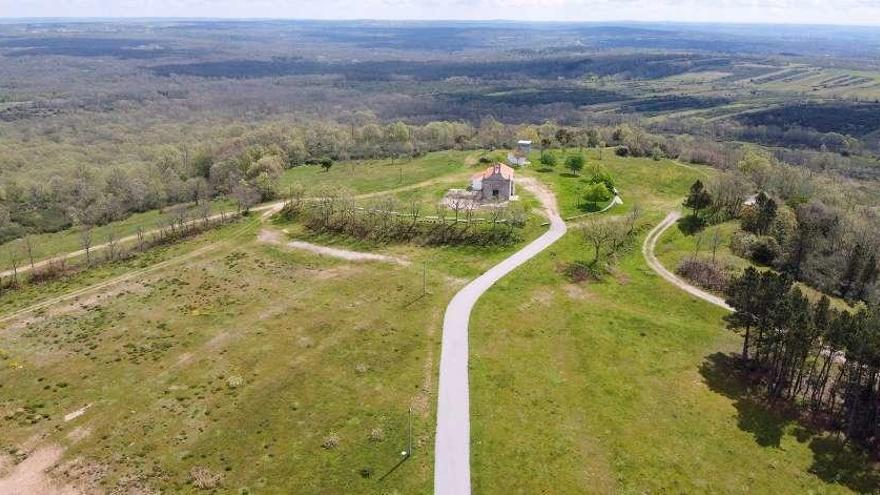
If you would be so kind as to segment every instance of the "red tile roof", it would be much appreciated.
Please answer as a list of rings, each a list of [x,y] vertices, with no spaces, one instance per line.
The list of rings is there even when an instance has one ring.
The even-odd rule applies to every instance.
[[[491,166],[487,168],[484,172],[478,173],[473,176],[474,179],[484,179],[488,178],[497,173],[500,173],[505,179],[512,180],[514,177],[514,169],[507,165],[500,163],[496,163]]]

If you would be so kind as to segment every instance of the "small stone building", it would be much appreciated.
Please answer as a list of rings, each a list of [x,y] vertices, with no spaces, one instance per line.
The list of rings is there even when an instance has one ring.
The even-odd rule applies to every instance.
[[[500,163],[495,163],[484,171],[472,177],[471,190],[479,192],[479,198],[483,201],[508,201],[515,198],[516,195],[514,171],[510,166]]]
[[[529,164],[528,160],[528,156],[531,150],[532,141],[520,140],[517,144],[516,148],[509,153],[507,158],[509,164],[517,166],[524,166]]]

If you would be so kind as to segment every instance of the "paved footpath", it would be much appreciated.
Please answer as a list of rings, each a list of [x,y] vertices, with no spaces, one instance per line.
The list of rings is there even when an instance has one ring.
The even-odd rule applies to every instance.
[[[472,308],[481,295],[500,279],[551,245],[564,235],[567,229],[555,206],[555,197],[535,181],[521,181],[522,185],[533,192],[541,200],[550,222],[550,229],[540,237],[471,282],[456,294],[448,306],[444,317],[440,370],[436,438],[435,445],[434,491],[435,495],[467,495],[471,493],[470,469],[470,442],[468,364],[468,326]]]

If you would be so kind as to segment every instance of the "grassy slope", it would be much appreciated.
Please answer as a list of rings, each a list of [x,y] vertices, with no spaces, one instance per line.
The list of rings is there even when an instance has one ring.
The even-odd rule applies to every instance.
[[[151,210],[146,212],[134,214],[124,220],[114,222],[94,228],[92,234],[92,244],[97,245],[107,242],[108,235],[113,234],[117,239],[135,235],[140,227],[149,232],[173,217],[168,211]],[[31,237],[34,244],[34,257],[37,261],[61,254],[81,250],[81,227],[77,226],[60,232],[35,235]],[[0,245],[0,266],[4,269],[11,269],[11,257],[14,253],[18,258],[18,266],[25,266],[28,262],[26,255],[24,240],[18,239]],[[230,212],[235,208],[229,201],[218,200],[212,203],[212,211],[219,212],[222,208]],[[198,215],[198,209],[191,205],[188,209],[191,215]]]
[[[501,282],[478,303],[471,327],[472,362],[473,477],[477,493],[765,493],[846,492],[842,485],[827,483],[848,457],[825,439],[817,438],[742,398],[740,386],[728,379],[724,353],[737,350],[739,339],[725,330],[721,318],[724,311],[695,300],[661,280],[646,265],[637,246],[621,260],[618,272],[603,281],[577,285],[568,284],[560,272],[565,263],[583,257],[584,247],[575,234],[570,232],[561,242]],[[675,174],[671,164],[623,161],[608,165],[617,178],[624,198],[639,197],[654,223],[679,202],[698,171],[683,169],[692,176],[670,181],[667,174]],[[858,463],[851,463],[852,472],[841,474],[841,482],[859,489]]]
[[[352,264],[253,243],[259,222],[252,218],[185,243],[150,252],[142,258],[93,269],[74,278],[3,296],[4,312],[210,245],[217,247],[198,257],[156,272],[124,286],[122,292],[95,301],[80,299],[88,307],[35,319],[28,327],[0,330],[0,387],[16,393],[0,400],[0,413],[11,416],[0,429],[0,447],[4,453],[37,435],[48,435],[44,441],[66,446],[66,460],[81,458],[108,471],[106,486],[111,487],[125,479],[147,479],[150,486],[174,493],[191,491],[187,474],[196,465],[225,473],[224,491],[339,493],[429,493],[433,463],[434,396],[443,310],[456,289],[516,248],[421,248],[410,246],[368,246],[336,239],[309,238],[408,258],[412,265]],[[414,408],[415,456],[395,469],[407,441],[407,408]],[[431,203],[438,186],[398,194]],[[85,404],[94,404],[83,416],[68,423],[61,418]],[[427,262],[430,294],[421,298],[422,262]],[[339,446],[329,450],[320,446],[331,432],[339,436]],[[543,229],[532,218],[525,237],[532,238]],[[383,429],[383,441],[370,441],[373,428]],[[73,432],[89,432],[81,441],[68,436]],[[469,172],[459,161],[453,170]],[[430,172],[434,178],[450,169]],[[364,192],[364,184],[348,184]],[[424,164],[439,163],[433,155]]]
[[[390,160],[341,163],[335,165],[328,173],[317,166],[298,167],[286,171],[281,178],[279,188],[284,191],[293,184],[301,184],[312,192],[331,185],[344,187],[358,194],[371,193],[412,186],[423,182],[437,179],[446,184],[456,184],[460,187],[467,185],[467,175],[471,170],[463,164],[469,153],[452,151],[437,153],[407,161],[397,161],[392,165]],[[170,218],[168,214],[157,210],[131,215],[127,219],[94,228],[92,235],[93,244],[103,244],[111,232],[118,238],[135,235],[138,229],[153,230],[161,222]],[[80,227],[60,232],[33,236],[35,261],[60,254],[80,250]],[[0,244],[0,267],[11,269],[11,254],[17,254],[19,267],[27,263],[22,239]],[[229,201],[218,200],[212,205],[215,212],[224,207],[227,211],[235,208]]]
[[[458,173],[447,178],[454,184],[457,178],[464,181],[456,187],[463,187],[467,185],[467,167],[463,164],[473,152],[447,151],[434,153],[412,160],[378,160],[338,163],[326,172],[318,166],[309,166],[297,167],[286,171],[280,182],[280,187],[283,192],[291,184],[301,184],[309,190],[318,190],[323,187],[344,187],[355,193],[370,193],[404,187]]]
[[[147,476],[152,486],[177,493],[189,489],[187,474],[197,464],[225,473],[225,489],[364,493],[395,489],[407,493],[427,491],[430,482],[433,417],[432,396],[442,309],[459,282],[431,270],[431,295],[417,300],[422,283],[420,267],[379,264],[352,265],[298,253],[289,253],[238,239],[236,243],[128,286],[126,292],[81,312],[53,317],[0,335],[4,357],[0,383],[17,393],[0,402],[4,415],[29,405],[49,417],[29,425],[25,415],[4,421],[0,440],[5,450],[40,432],[49,434],[49,440],[69,446],[68,458],[81,457],[109,467],[109,487],[126,476]],[[406,443],[407,408],[412,404],[417,455],[380,483],[377,479],[395,466]],[[61,417],[87,403],[94,405],[83,417],[66,424]],[[340,436],[339,448],[327,450],[320,446],[332,431]],[[91,432],[77,443],[66,436],[78,426]],[[372,428],[383,428],[385,440],[369,441]],[[360,469],[372,469],[372,478],[362,478]]]

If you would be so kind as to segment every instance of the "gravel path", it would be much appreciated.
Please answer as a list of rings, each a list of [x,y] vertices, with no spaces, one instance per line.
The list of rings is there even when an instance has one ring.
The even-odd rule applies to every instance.
[[[392,256],[349,250],[314,244],[302,241],[285,241],[282,233],[273,230],[263,229],[258,235],[258,241],[265,243],[282,246],[294,249],[304,250],[317,254],[353,261],[377,261],[409,265],[410,263],[405,259]]]
[[[664,267],[654,255],[654,250],[658,239],[668,228],[675,224],[677,220],[681,218],[681,213],[676,211],[668,214],[663,221],[659,224],[649,233],[644,242],[642,250],[645,258],[649,266],[660,276],[679,288],[698,298],[725,309],[729,311],[734,311],[722,298],[709,293],[692,285],[681,279]]]
[[[467,495],[471,493],[469,448],[470,444],[468,368],[468,325],[472,308],[481,295],[497,281],[551,245],[565,234],[566,226],[558,212],[553,194],[534,179],[519,179],[519,184],[537,196],[543,205],[550,222],[550,229],[536,240],[489,270],[466,286],[454,296],[447,308],[444,319],[440,367],[437,424],[435,446],[434,493],[438,495]]]

